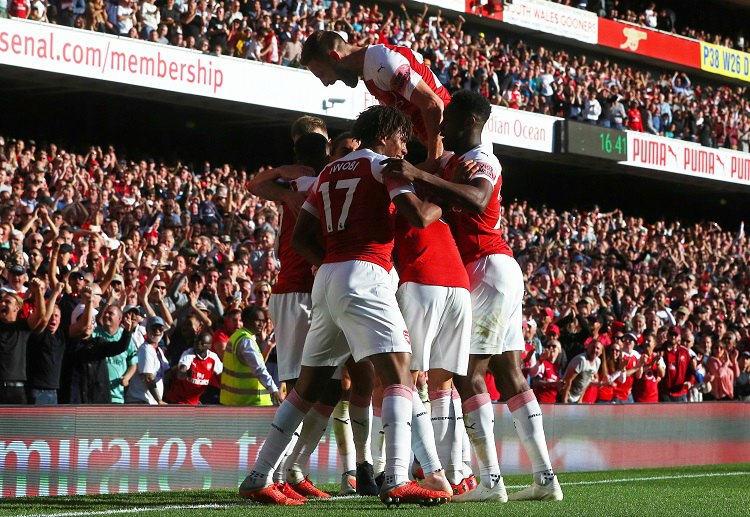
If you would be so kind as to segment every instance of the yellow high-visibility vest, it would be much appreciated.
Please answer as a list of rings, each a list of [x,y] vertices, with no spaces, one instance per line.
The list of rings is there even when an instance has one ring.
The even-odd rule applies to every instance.
[[[238,343],[245,338],[250,339],[258,347],[254,334],[242,327],[231,336],[223,357],[223,369],[221,379],[220,404],[231,406],[272,406],[271,394],[260,382],[249,367],[241,362],[238,355]]]

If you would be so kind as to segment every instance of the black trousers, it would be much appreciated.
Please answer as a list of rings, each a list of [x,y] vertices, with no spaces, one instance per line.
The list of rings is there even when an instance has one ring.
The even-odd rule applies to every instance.
[[[7,404],[22,405],[27,404],[27,399],[25,387],[21,386],[16,387],[14,386],[4,386],[0,382],[0,404]]]

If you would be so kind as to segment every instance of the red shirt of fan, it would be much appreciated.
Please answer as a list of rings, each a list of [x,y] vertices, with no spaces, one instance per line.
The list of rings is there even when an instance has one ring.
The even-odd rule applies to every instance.
[[[181,404],[198,405],[201,397],[209,384],[211,377],[222,374],[223,368],[223,364],[217,355],[213,352],[209,350],[205,358],[201,358],[195,354],[193,348],[189,348],[182,355],[177,367],[184,365],[188,367],[188,377],[184,379],[175,378],[165,399],[168,403],[175,404]]]

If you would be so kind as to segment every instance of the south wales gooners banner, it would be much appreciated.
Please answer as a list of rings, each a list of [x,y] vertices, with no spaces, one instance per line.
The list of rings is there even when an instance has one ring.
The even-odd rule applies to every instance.
[[[98,406],[14,407],[0,407],[0,496],[5,497],[141,492],[187,489],[236,488],[251,467],[268,432],[275,408]],[[545,425],[552,461],[558,472],[749,462],[750,404],[733,403],[690,404],[586,405],[543,405]],[[495,432],[501,465],[505,473],[528,473],[531,468],[505,405],[495,405]],[[328,432],[311,458],[309,475],[317,483],[339,482],[341,467],[333,436]]]

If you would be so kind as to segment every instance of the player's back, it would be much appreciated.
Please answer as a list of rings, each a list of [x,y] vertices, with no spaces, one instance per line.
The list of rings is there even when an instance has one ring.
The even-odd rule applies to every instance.
[[[447,224],[440,220],[422,229],[412,227],[403,216],[397,215],[396,222],[394,260],[399,276],[399,283],[413,282],[425,285],[432,285],[448,287],[457,287],[469,289],[469,280],[453,237]]]
[[[374,263],[389,271],[392,267],[391,262],[394,234],[394,210],[382,173],[383,166],[379,163],[387,158],[368,149],[362,149],[351,153],[340,159],[327,165],[321,173],[305,204],[305,208],[316,214],[320,219],[325,248],[325,257],[322,263],[329,263],[358,260]]]
[[[364,81],[368,90],[378,101],[381,105],[394,106],[409,116],[414,125],[414,132],[423,142],[426,137],[426,128],[419,108],[411,100],[411,96],[420,80],[424,81],[429,88],[442,100],[446,107],[450,102],[450,93],[442,85],[432,70],[424,64],[422,56],[406,47],[383,44],[369,46],[365,55],[364,72]]]
[[[295,213],[282,206],[281,220],[278,243],[278,254],[281,266],[277,280],[273,290],[275,294],[281,294],[293,292],[311,292],[313,281],[311,265],[294,250],[291,245],[291,239],[296,221]],[[300,192],[307,193],[315,182],[316,178],[311,176],[303,176],[290,182],[290,189]]]

